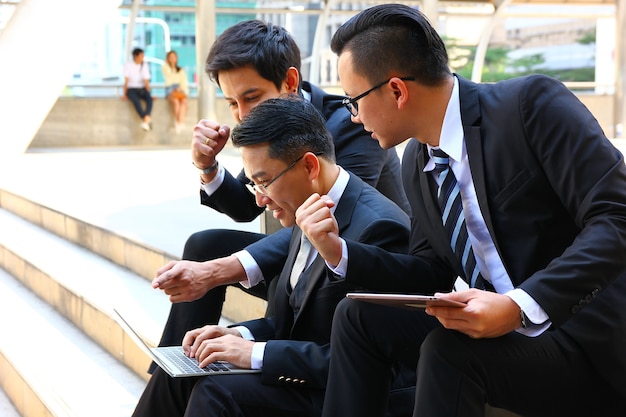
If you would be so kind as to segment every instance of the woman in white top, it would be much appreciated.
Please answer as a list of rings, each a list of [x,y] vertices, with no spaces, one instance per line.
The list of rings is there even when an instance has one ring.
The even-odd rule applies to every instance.
[[[166,60],[162,67],[163,74],[165,81],[166,93],[166,97],[172,108],[174,116],[176,133],[180,133],[184,126],[184,122],[187,110],[187,98],[189,93],[187,76],[183,68],[178,66],[178,57],[176,51],[169,51],[166,56]]]

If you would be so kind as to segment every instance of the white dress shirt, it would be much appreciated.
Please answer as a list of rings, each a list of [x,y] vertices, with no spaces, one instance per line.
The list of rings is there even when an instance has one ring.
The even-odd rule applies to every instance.
[[[123,68],[123,76],[128,79],[127,88],[145,88],[144,80],[150,80],[150,74],[148,65],[144,63],[136,64],[133,60],[129,60],[131,61],[126,62]]]

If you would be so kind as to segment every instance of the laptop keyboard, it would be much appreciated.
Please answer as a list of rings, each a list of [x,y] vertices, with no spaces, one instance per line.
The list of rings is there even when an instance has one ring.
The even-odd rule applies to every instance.
[[[197,373],[199,374],[207,371],[216,372],[227,372],[231,371],[230,367],[220,362],[215,362],[210,364],[204,368],[199,368],[196,358],[190,358],[181,353],[180,347],[171,347],[167,349],[160,348],[164,355],[171,361],[179,366],[181,370],[185,371],[187,373]]]

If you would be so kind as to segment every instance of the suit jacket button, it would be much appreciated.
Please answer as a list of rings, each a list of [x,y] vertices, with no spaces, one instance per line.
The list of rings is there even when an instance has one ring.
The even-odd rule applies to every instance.
[[[300,380],[301,385],[302,384],[306,383],[306,380],[302,379],[303,380]]]
[[[285,379],[285,377],[284,376],[280,376],[278,379],[279,382],[283,382]]]
[[[580,309],[581,308],[577,305],[574,305],[571,309],[571,313],[574,314],[576,314]]]
[[[292,379],[290,378],[286,378],[285,381],[287,383],[291,383],[292,381]]]

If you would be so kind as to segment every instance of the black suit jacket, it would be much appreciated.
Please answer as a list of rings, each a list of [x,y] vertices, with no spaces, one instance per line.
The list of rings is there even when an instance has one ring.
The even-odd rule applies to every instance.
[[[332,318],[337,303],[345,297],[345,293],[358,287],[341,280],[336,280],[319,255],[311,264],[303,302],[296,316],[290,306],[286,289],[293,264],[299,248],[301,230],[297,227],[293,229],[286,263],[280,275],[274,299],[275,316],[241,323],[251,330],[257,341],[268,341],[266,346],[262,374],[262,383],[279,385],[290,384],[311,388],[325,388],[329,361],[329,344]],[[335,215],[341,236],[345,239],[378,246],[388,251],[406,253],[409,233],[409,218],[400,208],[351,173],[348,184],[336,208]]]
[[[312,103],[325,118],[327,127],[333,138],[337,163],[345,169],[355,174],[369,184],[376,188],[406,211],[409,212],[409,205],[403,190],[400,179],[401,174],[400,161],[395,150],[384,150],[379,145],[362,126],[352,123],[349,112],[342,105],[343,96],[328,94],[319,88],[305,81],[302,88],[310,94]],[[226,171],[224,181],[220,187],[209,197],[203,190],[200,191],[201,203],[229,216],[236,221],[245,222],[252,221],[265,209],[257,206],[254,197],[245,186],[249,181],[242,170],[236,178]]]
[[[461,114],[470,166],[480,208],[492,238],[514,286],[521,288],[534,298],[549,315],[556,337],[570,336],[578,343],[602,375],[626,397],[626,169],[622,155],[607,139],[595,119],[579,100],[558,81],[542,76],[531,76],[493,84],[477,84],[459,78]],[[456,276],[462,274],[461,266],[450,249],[433,194],[430,175],[423,172],[428,156],[426,146],[414,140],[406,148],[403,159],[403,180],[413,214],[409,255],[401,256],[389,254],[372,247],[349,242],[348,281],[383,290],[431,293],[451,290]],[[385,281],[373,279],[383,273],[388,274]]]

